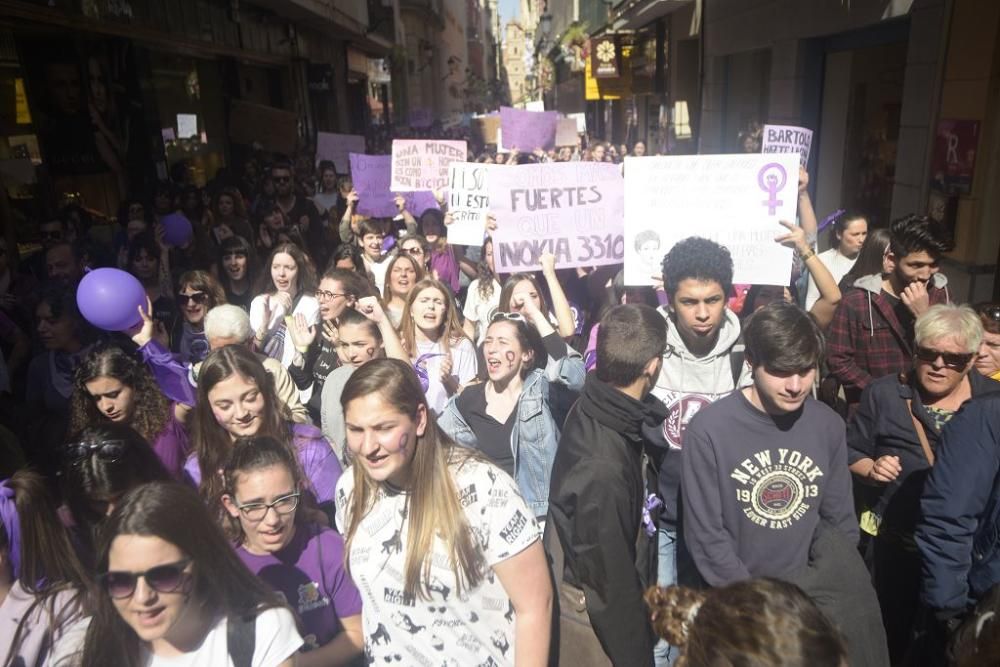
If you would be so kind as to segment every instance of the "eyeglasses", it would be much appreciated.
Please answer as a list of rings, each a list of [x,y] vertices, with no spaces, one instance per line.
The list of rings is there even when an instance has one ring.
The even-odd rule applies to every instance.
[[[285,515],[293,513],[297,507],[300,495],[299,493],[294,493],[276,499],[270,503],[250,503],[243,505],[236,505],[245,518],[251,521],[260,521],[264,519],[269,510],[273,508],[276,513],[280,515]]]
[[[490,319],[490,324],[502,321],[527,322],[526,318],[522,314],[514,312],[496,312]]]
[[[945,366],[954,370],[961,370],[965,368],[975,355],[972,353],[945,353],[933,349],[917,346],[915,353],[915,357],[920,360],[927,363],[933,363],[940,357]]]
[[[325,290],[316,290],[314,294],[316,299],[320,301],[328,301],[333,299],[337,297],[344,297],[349,296],[345,293],[337,293]]]
[[[148,586],[159,593],[171,593],[177,591],[188,579],[184,570],[191,563],[191,559],[186,559],[174,563],[166,564],[154,567],[142,572],[110,571],[99,576],[99,582],[112,599],[122,599],[130,597],[134,594],[139,578],[144,578]]]
[[[122,440],[109,440],[105,441],[87,441],[68,444],[65,450],[67,459],[72,463],[79,463],[93,455],[108,462],[117,462],[124,454],[127,444]]]
[[[415,246],[417,247],[412,247],[404,249],[402,251],[411,255],[421,255],[426,253],[423,248],[419,246]]]
[[[193,301],[196,304],[201,305],[207,303],[209,296],[206,292],[196,292],[191,294],[177,294],[177,300],[178,304],[183,307],[187,305],[189,301]]]

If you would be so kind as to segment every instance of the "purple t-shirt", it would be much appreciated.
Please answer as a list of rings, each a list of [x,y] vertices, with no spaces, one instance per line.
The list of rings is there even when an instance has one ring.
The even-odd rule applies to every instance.
[[[294,447],[297,453],[298,461],[309,484],[309,489],[320,504],[333,501],[335,488],[343,470],[333,450],[318,428],[310,424],[290,424]],[[200,485],[202,477],[196,452],[193,452],[184,464],[184,471],[188,479],[196,486]]]
[[[316,648],[324,645],[337,636],[342,627],[339,619],[360,614],[362,609],[361,596],[344,567],[344,540],[337,532],[314,524],[297,525],[291,542],[279,552],[262,556],[251,554],[242,546],[237,547],[237,554],[250,570],[276,591],[282,594],[301,620],[301,632],[307,648]]]
[[[187,432],[183,424],[177,421],[175,414],[175,402],[170,405],[170,414],[169,419],[152,444],[154,451],[170,474],[179,480],[184,479],[184,464],[189,452],[189,441]]]

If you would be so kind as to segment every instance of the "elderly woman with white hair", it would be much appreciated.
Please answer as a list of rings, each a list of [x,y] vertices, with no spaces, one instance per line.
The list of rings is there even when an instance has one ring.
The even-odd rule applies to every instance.
[[[864,389],[859,407],[847,427],[848,464],[858,483],[857,500],[864,498],[861,529],[871,537],[866,553],[882,609],[893,664],[901,660],[908,646],[918,601],[921,563],[912,536],[920,511],[919,501],[927,474],[934,461],[934,451],[943,427],[965,402],[981,394],[1000,390],[1000,383],[973,371],[984,328],[977,313],[966,305],[936,304],[916,320],[913,365],[909,373],[880,378]]]

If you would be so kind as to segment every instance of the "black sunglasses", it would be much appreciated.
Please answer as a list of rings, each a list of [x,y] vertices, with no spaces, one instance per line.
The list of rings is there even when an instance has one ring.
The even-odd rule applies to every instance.
[[[917,346],[915,353],[916,358],[924,362],[933,363],[940,357],[946,367],[956,370],[964,369],[966,365],[970,362],[975,355],[974,353],[946,353],[928,348]]]
[[[178,294],[177,299],[178,305],[182,306],[182,307],[187,305],[189,301],[193,301],[194,303],[199,305],[207,303],[209,296],[206,292],[196,292],[190,295],[184,294]]]
[[[112,599],[122,599],[130,597],[134,594],[139,578],[144,578],[148,586],[160,593],[171,593],[177,591],[188,580],[184,569],[192,562],[190,558],[174,563],[166,564],[154,567],[142,572],[110,571],[99,576],[99,582]]]
[[[1000,305],[988,305],[978,308],[978,314],[988,319],[998,322],[1000,322]]]
[[[79,463],[93,455],[109,462],[116,462],[124,455],[126,448],[125,440],[107,440],[105,441],[86,441],[68,444],[65,449],[67,459],[72,463]]]

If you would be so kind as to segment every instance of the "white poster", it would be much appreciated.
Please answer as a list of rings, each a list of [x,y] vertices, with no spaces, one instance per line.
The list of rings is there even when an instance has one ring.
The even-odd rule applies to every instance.
[[[798,154],[766,154],[629,157],[625,158],[625,280],[627,285],[652,285],[654,277],[660,277],[662,258],[676,242],[691,236],[710,238],[727,247],[733,256],[736,283],[787,285],[791,277],[792,250],[775,242],[775,237],[787,232],[778,221],[796,222],[798,194]]]
[[[488,176],[491,170],[505,167],[478,163],[456,163],[449,164],[448,187],[448,209],[453,221],[448,227],[447,235],[449,244],[458,245],[479,246],[483,242],[487,214],[489,210]]]
[[[783,153],[797,153],[801,156],[800,163],[805,168],[808,164],[813,132],[809,129],[793,126],[771,125],[764,125],[762,137],[762,153],[766,154]]]

